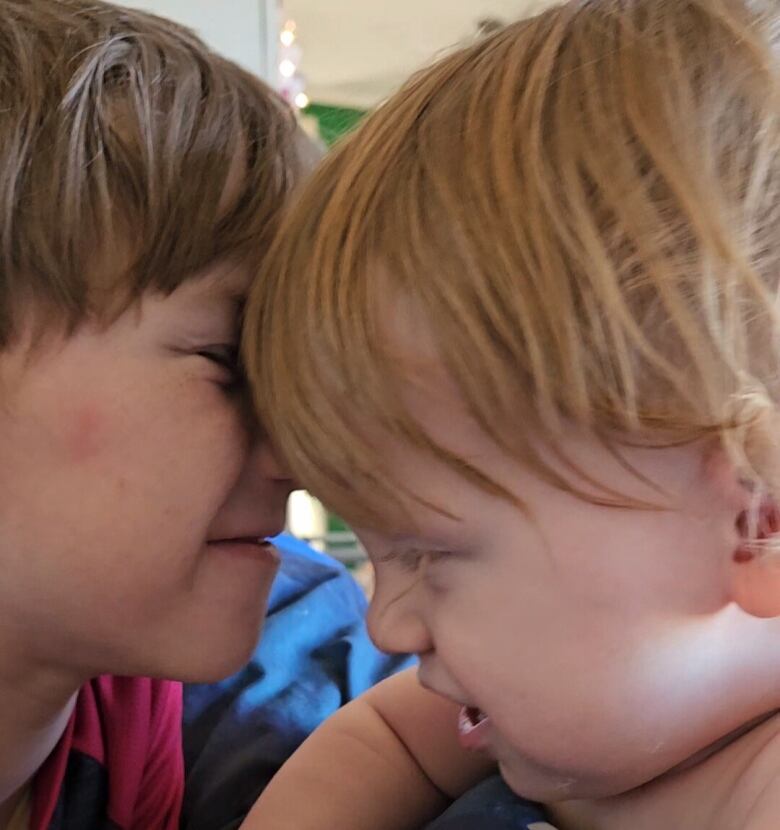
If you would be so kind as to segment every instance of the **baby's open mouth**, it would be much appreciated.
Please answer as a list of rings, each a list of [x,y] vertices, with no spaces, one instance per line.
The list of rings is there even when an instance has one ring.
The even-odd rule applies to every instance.
[[[487,747],[487,734],[491,724],[490,719],[482,710],[472,706],[464,706],[461,710],[459,717],[458,727],[459,739],[462,746],[467,749],[482,750]]]
[[[486,715],[480,710],[475,707],[469,706],[464,707],[463,715],[468,719],[469,723],[472,728],[477,726],[486,719]]]

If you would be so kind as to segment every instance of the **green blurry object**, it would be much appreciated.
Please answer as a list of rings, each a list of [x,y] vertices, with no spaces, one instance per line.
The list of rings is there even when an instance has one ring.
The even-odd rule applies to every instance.
[[[329,147],[336,143],[340,138],[354,129],[366,113],[366,111],[349,108],[334,107],[316,103],[313,103],[304,110],[305,115],[315,117],[319,123],[320,133],[323,140]]]
[[[349,531],[349,529],[345,522],[334,514],[328,513],[327,530],[329,533]]]
[[[328,512],[327,517],[327,552],[338,559],[351,570],[363,564],[365,560],[365,555],[354,534],[347,524],[335,514]]]

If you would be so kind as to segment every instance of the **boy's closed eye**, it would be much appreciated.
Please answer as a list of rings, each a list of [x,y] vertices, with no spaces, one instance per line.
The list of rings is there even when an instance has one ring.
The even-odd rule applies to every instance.
[[[227,387],[232,388],[239,386],[243,381],[243,375],[238,346],[234,343],[224,343],[211,345],[197,349],[195,354],[219,367],[222,378],[220,382]]]
[[[239,367],[239,357],[237,344],[219,344],[217,345],[211,345],[198,349],[196,354],[210,361],[220,367],[230,371],[237,371]]]

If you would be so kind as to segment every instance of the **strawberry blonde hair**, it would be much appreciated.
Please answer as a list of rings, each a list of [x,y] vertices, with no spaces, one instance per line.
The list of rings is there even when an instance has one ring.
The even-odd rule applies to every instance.
[[[394,481],[380,446],[371,439],[371,424],[417,445],[480,486],[512,499],[487,473],[433,440],[402,402],[410,368],[394,351],[388,317],[399,300],[416,310],[434,340],[437,356],[478,424],[509,452],[559,486],[576,491],[578,486],[544,462],[562,422],[585,426],[614,447],[625,441],[665,445],[715,435],[724,441],[742,470],[773,489],[780,483],[776,408],[780,391],[777,292],[780,269],[780,140],[777,42],[780,26],[777,3],[739,0],[578,0],[509,26],[475,45],[459,50],[417,75],[329,157],[288,213],[254,290],[247,319],[244,351],[259,410],[297,477],[349,520],[380,522],[383,502],[412,484]],[[599,503],[621,503],[619,494],[604,491]]]
[[[287,107],[258,79],[208,50],[189,30],[161,18],[94,0],[0,0],[0,348],[15,337],[23,313],[32,308],[39,323],[72,329],[87,318],[109,321],[148,290],[168,293],[217,259],[262,255],[274,231],[280,208],[299,173],[295,120]]]

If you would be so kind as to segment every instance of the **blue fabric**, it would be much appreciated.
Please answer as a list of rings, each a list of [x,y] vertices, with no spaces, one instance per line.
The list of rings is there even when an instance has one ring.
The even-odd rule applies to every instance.
[[[427,830],[521,830],[549,828],[553,830],[552,825],[546,823],[544,811],[537,805],[519,798],[506,786],[500,776],[494,776],[480,784],[456,802],[438,819],[428,826]]]
[[[366,603],[363,593],[343,566],[288,535],[273,540],[282,555],[281,569],[273,588],[263,637],[249,664],[237,674],[218,684],[185,686],[183,727],[186,782],[182,827],[188,830],[226,830],[237,827],[273,774],[311,731],[343,704],[391,674],[412,664],[412,659],[384,656],[369,641],[364,622]]]

